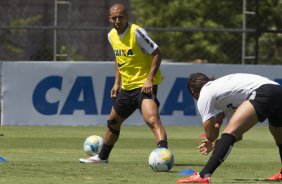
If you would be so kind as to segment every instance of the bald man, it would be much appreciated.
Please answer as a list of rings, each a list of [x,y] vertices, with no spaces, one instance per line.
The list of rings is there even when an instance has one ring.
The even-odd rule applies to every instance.
[[[84,159],[86,158],[79,159],[81,163],[108,163],[111,151],[119,137],[121,124],[137,109],[140,109],[145,123],[149,126],[153,133],[157,147],[167,148],[168,146],[166,132],[161,122],[158,108],[159,104],[157,97],[158,84],[160,84],[162,80],[162,76],[159,67],[161,62],[162,56],[157,44],[150,38],[145,30],[136,24],[130,24],[128,21],[128,17],[127,8],[121,4],[113,4],[109,10],[109,22],[112,24],[113,28],[108,34],[108,39],[113,49],[115,57],[115,81],[110,95],[113,99],[113,102],[111,111],[107,121],[107,128],[104,137],[104,143],[101,152],[97,155]]]

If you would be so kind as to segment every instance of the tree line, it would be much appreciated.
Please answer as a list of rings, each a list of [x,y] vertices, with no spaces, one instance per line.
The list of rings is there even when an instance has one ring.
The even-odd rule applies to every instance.
[[[242,63],[242,32],[237,30],[242,30],[243,18],[243,0],[182,0],[131,0],[131,6],[134,22],[148,29],[149,34],[158,44],[165,58],[173,61],[188,62],[193,62],[197,61],[213,63]],[[256,30],[259,34],[259,60],[258,64],[282,64],[282,19],[281,15],[282,9],[282,0],[246,0],[246,10],[249,12],[256,12],[256,5],[258,5],[258,14],[246,14],[246,28],[252,31],[246,32],[246,55],[255,55],[255,46]],[[151,28],[161,28],[159,29],[149,29]]]

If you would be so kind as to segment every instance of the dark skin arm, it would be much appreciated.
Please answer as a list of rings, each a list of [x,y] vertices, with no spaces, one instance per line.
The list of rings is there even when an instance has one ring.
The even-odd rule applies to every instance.
[[[211,118],[207,120],[203,123],[206,136],[207,140],[210,142],[214,142],[217,138],[219,134],[221,124],[217,123],[216,119],[215,117],[211,117]]]
[[[162,60],[162,56],[160,51],[158,47],[152,54],[153,56],[150,72],[149,71],[148,77],[147,79],[142,87],[141,92],[149,94],[152,94],[153,88],[153,80],[160,66],[161,60]]]
[[[120,88],[121,80],[121,79],[118,67],[118,63],[116,61],[115,63],[115,82],[113,87],[111,91],[111,96],[112,98],[116,98],[118,94]]]

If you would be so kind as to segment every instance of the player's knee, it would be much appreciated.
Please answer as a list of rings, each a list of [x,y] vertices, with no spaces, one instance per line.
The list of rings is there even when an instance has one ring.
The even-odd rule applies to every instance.
[[[116,125],[118,123],[114,118],[113,120],[109,120],[107,121],[107,125],[109,129],[114,135],[119,136],[120,132],[120,129],[114,128],[113,129],[113,125]]]

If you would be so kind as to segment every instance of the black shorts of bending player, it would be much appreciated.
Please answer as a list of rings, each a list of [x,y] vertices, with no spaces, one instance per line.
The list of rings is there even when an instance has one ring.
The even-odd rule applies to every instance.
[[[282,127],[282,86],[278,85],[268,84],[266,84],[253,91],[249,98],[250,103],[252,104],[257,114],[259,121],[262,122],[266,120],[268,118],[269,123],[273,126],[276,127]]]
[[[143,99],[153,99],[159,108],[159,102],[156,96],[157,94],[158,87],[159,86],[155,85],[153,87],[153,94],[151,95],[146,94],[141,92],[141,88],[137,88],[132,90],[121,90],[116,98],[113,103],[113,106],[118,115],[125,119],[129,117],[137,108],[141,109],[141,106]]]

